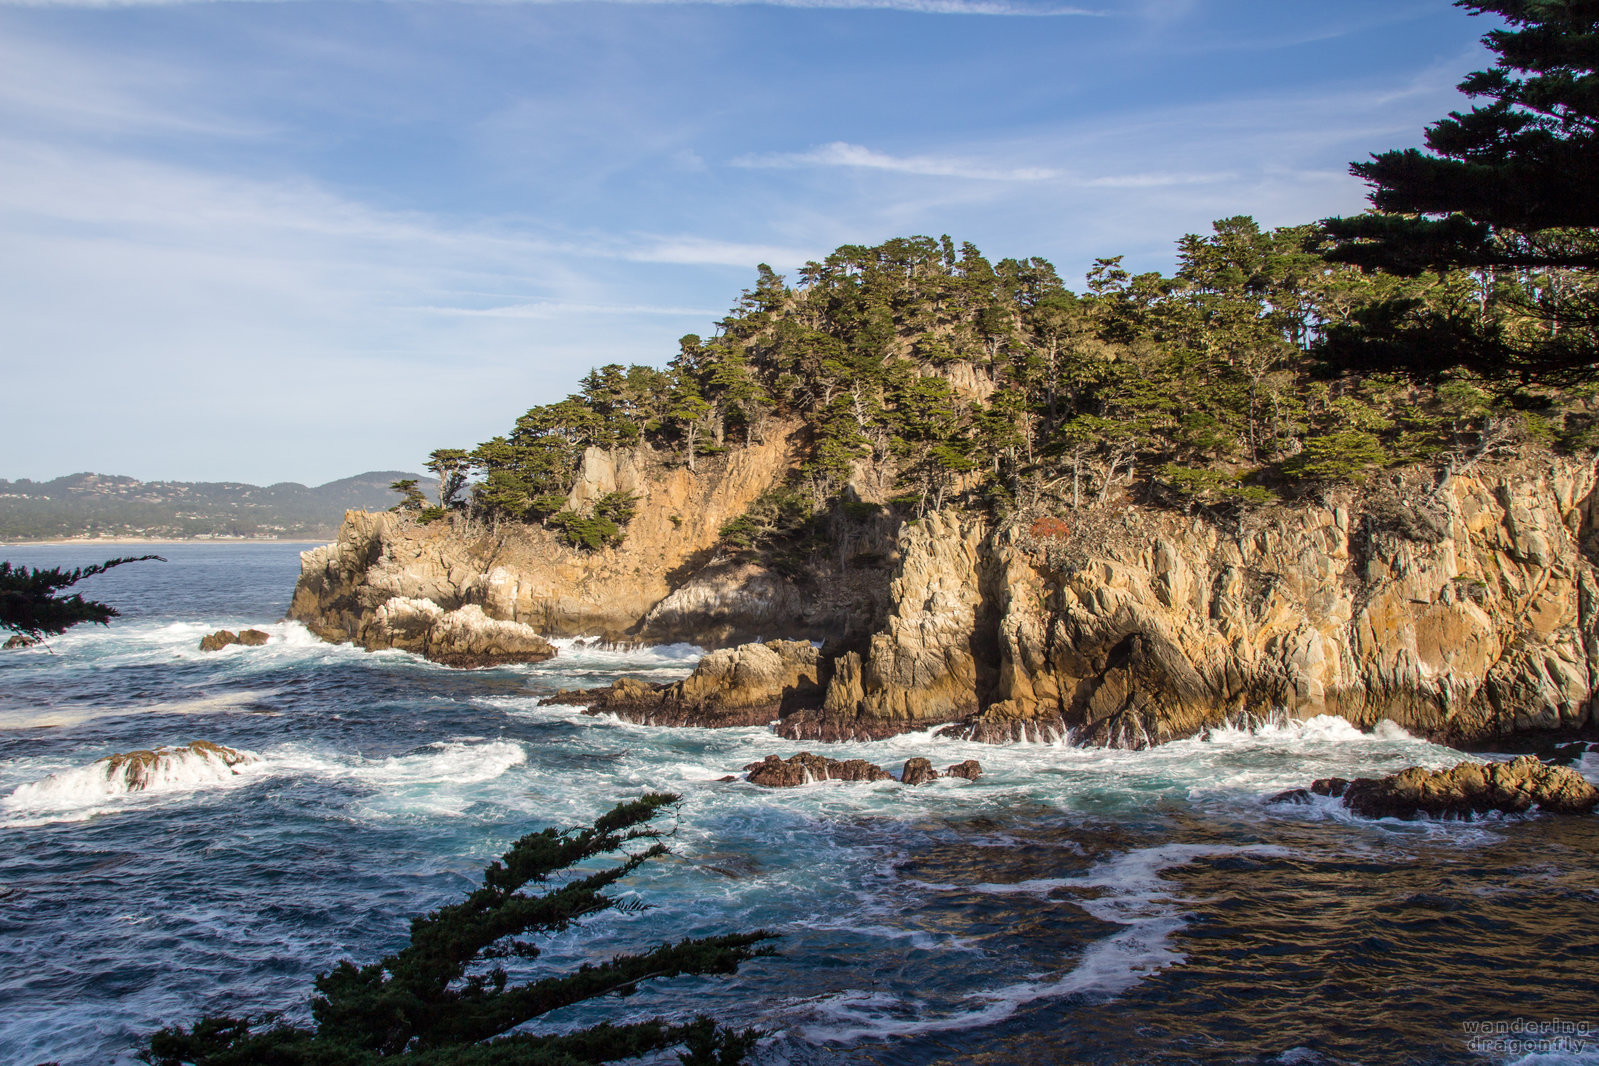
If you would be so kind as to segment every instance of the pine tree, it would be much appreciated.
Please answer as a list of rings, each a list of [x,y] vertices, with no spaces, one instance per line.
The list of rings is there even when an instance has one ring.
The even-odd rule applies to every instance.
[[[289,1024],[274,1016],[255,1018],[206,1017],[189,1028],[167,1027],[152,1036],[142,1058],[155,1066],[374,1066],[400,1056],[416,1066],[574,1066],[615,1061],[684,1045],[679,1057],[686,1066],[734,1066],[759,1034],[727,1030],[704,1016],[680,1024],[658,1019],[547,1035],[518,1029],[562,1008],[612,995],[629,996],[644,981],[685,975],[730,974],[750,958],[773,954],[766,931],[689,939],[536,979],[514,982],[497,960],[511,958],[532,962],[541,952],[526,936],[564,932],[583,918],[622,905],[603,891],[667,849],[648,822],[680,798],[669,794],[651,794],[620,804],[588,826],[562,832],[551,828],[524,836],[485,871],[483,884],[464,899],[412,921],[409,944],[376,963],[360,965],[347,960],[316,979],[310,1027]],[[617,853],[626,857],[619,863],[586,875],[572,872],[580,862]]]
[[[1592,272],[1599,267],[1599,4],[1592,0],[1456,0],[1473,14],[1499,14],[1509,26],[1489,32],[1482,40],[1499,57],[1493,69],[1470,74],[1458,86],[1464,94],[1487,102],[1434,123],[1425,133],[1426,149],[1385,151],[1350,169],[1372,185],[1373,214],[1326,221],[1325,230],[1337,243],[1330,256],[1340,261],[1406,275],[1461,268],[1502,276],[1497,294],[1506,312],[1484,324],[1408,301],[1401,306],[1371,309],[1358,331],[1383,342],[1369,351],[1346,344],[1342,362],[1369,363],[1375,358],[1413,358],[1414,368],[1432,373],[1462,363],[1481,370],[1537,377],[1593,377],[1599,357],[1599,303]],[[1409,331],[1429,340],[1446,336],[1456,341],[1448,350],[1394,339]]]

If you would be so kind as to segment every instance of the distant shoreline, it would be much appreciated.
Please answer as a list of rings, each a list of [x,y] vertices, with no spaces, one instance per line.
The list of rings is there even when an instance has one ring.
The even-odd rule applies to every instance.
[[[24,547],[59,546],[129,545],[223,545],[256,544],[323,544],[329,541],[319,538],[165,538],[108,537],[104,538],[63,538],[35,540],[0,541],[0,549]]]

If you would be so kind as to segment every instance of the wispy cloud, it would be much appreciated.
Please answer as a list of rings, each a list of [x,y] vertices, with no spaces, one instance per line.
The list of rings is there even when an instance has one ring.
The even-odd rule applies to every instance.
[[[650,238],[641,243],[587,248],[588,254],[609,255],[635,262],[709,266],[749,267],[758,262],[786,264],[799,264],[815,256],[820,249],[802,249],[772,245],[732,242],[696,237]]]
[[[809,167],[855,168],[934,177],[945,177],[992,182],[1057,182],[1079,188],[1143,189],[1212,184],[1236,180],[1237,174],[1230,171],[1165,172],[1157,171],[1123,174],[1085,175],[1066,168],[979,161],[968,156],[944,156],[922,155],[896,156],[838,140],[807,151],[745,156],[732,160],[734,166],[749,168],[791,169]]]
[[[931,156],[896,156],[841,141],[836,141],[802,152],[742,156],[731,161],[734,166],[752,168],[847,167],[929,176],[948,177],[987,181],[1045,181],[1063,176],[1063,172],[1051,168],[995,166],[964,158]]]
[[[1238,176],[1235,172],[1196,172],[1192,173],[1172,172],[1153,172],[1083,178],[1075,178],[1071,183],[1088,188],[1135,189],[1164,188],[1178,186],[1215,184],[1236,180]]]
[[[560,302],[535,302],[483,308],[427,306],[414,309],[424,312],[452,316],[522,319],[547,319],[578,315],[627,315],[706,318],[718,319],[724,312],[699,308]]]

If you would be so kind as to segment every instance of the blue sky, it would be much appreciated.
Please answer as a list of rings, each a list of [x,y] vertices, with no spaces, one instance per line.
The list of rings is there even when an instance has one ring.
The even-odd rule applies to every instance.
[[[667,361],[684,332],[708,332],[764,260],[783,273],[840,245],[922,233],[972,241],[991,257],[1044,255],[1074,284],[1096,256],[1123,254],[1136,269],[1170,269],[1174,240],[1234,213],[1279,226],[1362,209],[1366,190],[1345,168],[1372,151],[1417,144],[1425,124],[1464,104],[1453,85],[1488,59],[1478,39],[1489,26],[1440,0],[1146,0],[1102,5],[1003,0],[814,0],[789,3],[296,2],[0,3],[0,337],[8,386],[0,396],[0,477],[46,478],[83,469],[153,478],[323,481],[373,468],[417,469],[432,447],[474,444],[504,430],[527,406],[563,397],[592,364]]]

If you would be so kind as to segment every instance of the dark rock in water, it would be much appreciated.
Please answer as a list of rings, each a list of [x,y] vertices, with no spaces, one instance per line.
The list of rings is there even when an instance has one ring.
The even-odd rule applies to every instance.
[[[980,764],[977,760],[970,759],[946,768],[943,776],[963,778],[969,781],[976,781],[982,772]]]
[[[1560,814],[1589,814],[1599,803],[1599,791],[1573,769],[1547,766],[1533,756],[1522,756],[1508,763],[1462,763],[1448,770],[1430,771],[1414,766],[1382,779],[1320,779],[1310,786],[1313,793],[1342,799],[1347,808],[1364,817],[1413,819],[1423,816],[1467,819],[1486,812],[1522,813],[1532,809]]]
[[[1311,792],[1304,788],[1295,788],[1281,792],[1270,798],[1267,802],[1273,804],[1284,804],[1307,805],[1311,802]]]
[[[826,780],[873,782],[894,779],[879,766],[859,759],[835,760],[803,752],[785,760],[776,755],[769,755],[763,761],[749,764],[744,768],[749,782],[766,787],[793,787]]]
[[[38,641],[21,634],[16,634],[4,642],[3,649],[9,649],[24,648],[36,645]]]
[[[254,628],[241,631],[238,635],[237,643],[246,646],[258,646],[265,645],[269,640],[269,633]]]
[[[785,760],[776,755],[769,755],[762,761],[745,766],[748,781],[767,787],[792,787],[825,780],[866,781],[894,780],[893,776],[874,764],[859,759],[835,760],[802,752]],[[914,756],[906,761],[899,779],[905,785],[921,785],[945,776],[974,780],[981,774],[980,764],[974,759],[951,766],[942,774],[934,770],[929,759]]]
[[[240,643],[239,635],[231,631],[223,629],[201,639],[198,649],[203,652],[217,651],[224,647],[234,644]]]
[[[738,779],[736,775],[730,775],[726,775],[717,779],[718,783],[727,783],[736,782]]]
[[[765,726],[797,707],[819,703],[825,683],[826,664],[815,647],[804,641],[777,640],[716,650],[705,656],[689,677],[673,684],[651,684],[631,678],[620,678],[609,687],[581,692],[560,692],[543,703],[588,704],[588,714],[612,714],[636,723],[660,726],[728,727]]]

